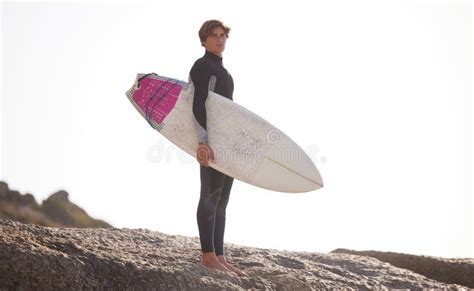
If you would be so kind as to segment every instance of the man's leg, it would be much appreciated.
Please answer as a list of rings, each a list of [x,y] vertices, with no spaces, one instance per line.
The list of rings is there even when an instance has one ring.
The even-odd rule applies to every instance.
[[[224,255],[224,237],[226,217],[226,208],[228,203],[231,190],[233,182],[233,178],[224,174],[222,186],[222,190],[219,201],[217,207],[215,222],[214,239],[214,243],[215,251],[217,256]]]
[[[221,173],[211,168],[200,165],[201,189],[200,199],[197,212],[197,219],[203,256],[201,264],[207,267],[218,269],[224,271],[228,271],[227,268],[218,261],[214,251],[214,234],[216,213],[220,195],[221,194],[223,177]]]
[[[211,189],[212,172],[212,168],[206,167],[200,165],[200,173],[201,185],[200,198],[197,211],[197,220],[199,231],[202,252],[214,252],[213,238],[214,232],[215,209],[217,204],[217,200],[218,196],[216,192]]]
[[[247,274],[241,271],[230,264],[226,260],[224,256],[224,237],[226,217],[226,208],[229,201],[230,194],[234,179],[232,177],[225,175],[222,191],[221,198],[217,207],[216,220],[215,224],[214,241],[215,251],[218,261],[228,269],[241,276],[247,276]]]

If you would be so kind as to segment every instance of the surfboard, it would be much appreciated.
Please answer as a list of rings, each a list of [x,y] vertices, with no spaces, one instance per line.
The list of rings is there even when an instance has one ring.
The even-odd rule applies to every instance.
[[[214,152],[215,160],[209,162],[209,166],[219,171],[249,184],[270,190],[289,193],[299,193],[312,191],[323,187],[323,181],[317,168],[307,154],[288,136],[263,118],[242,106],[210,90],[206,103],[208,142]],[[135,108],[152,127],[183,151],[195,158],[198,145],[198,139],[194,123],[195,118],[192,109],[194,94],[194,85],[190,83],[158,75],[154,73],[146,74],[138,73],[132,87],[126,91],[126,95]]]

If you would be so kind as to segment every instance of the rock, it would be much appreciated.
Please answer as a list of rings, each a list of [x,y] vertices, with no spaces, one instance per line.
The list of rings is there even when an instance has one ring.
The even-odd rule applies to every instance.
[[[51,195],[50,196],[46,201],[54,201],[62,203],[68,203],[69,201],[69,194],[65,191],[61,190]]]
[[[0,289],[24,289],[47,290],[72,289],[110,289],[117,290],[130,289],[143,290],[250,290],[254,289],[281,290],[310,290],[336,288],[368,290],[396,288],[413,289],[463,289],[463,286],[439,282],[408,270],[395,267],[389,264],[370,257],[336,253],[325,254],[321,253],[295,252],[247,247],[226,243],[226,257],[229,262],[247,273],[250,277],[240,277],[231,273],[223,273],[200,266],[200,255],[199,238],[193,238],[176,235],[172,236],[144,229],[90,228],[54,228],[31,225],[0,218]]]
[[[472,288],[474,288],[474,259],[467,258],[463,259],[451,259],[404,254],[391,252],[367,251],[358,251],[343,249],[336,249],[330,253],[343,253],[371,257],[390,264],[397,267],[407,269],[435,280],[446,283],[453,284],[457,284]]]
[[[28,193],[24,195],[23,195],[21,200],[20,198],[20,205],[23,206],[28,206],[34,208],[40,207],[39,206],[36,201],[33,195],[29,193]]]
[[[84,210],[75,204],[69,201],[69,194],[65,191],[58,191],[50,196],[48,199],[44,200],[41,206],[42,211],[49,217],[56,221],[60,221],[63,226],[70,227],[112,227],[104,221],[92,219]]]
[[[79,227],[112,227],[105,221],[92,218],[80,207],[69,201],[69,194],[65,191],[59,191],[53,194],[40,205],[36,201],[33,195],[29,193],[22,195],[19,191],[10,190],[7,183],[0,181],[0,218],[7,218],[26,223],[36,224],[46,226],[56,227],[60,226]]]
[[[0,199],[4,198],[6,195],[6,194],[9,190],[8,184],[4,182],[0,181]]]

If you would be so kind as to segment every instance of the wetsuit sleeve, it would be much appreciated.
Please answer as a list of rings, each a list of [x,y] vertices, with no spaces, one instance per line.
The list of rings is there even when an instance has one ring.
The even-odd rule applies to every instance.
[[[207,122],[207,117],[205,104],[209,91],[209,83],[211,79],[211,69],[210,64],[203,62],[199,61],[195,63],[190,72],[190,78],[194,85],[193,113],[195,118],[195,126],[197,133],[198,139],[200,143],[208,143]]]

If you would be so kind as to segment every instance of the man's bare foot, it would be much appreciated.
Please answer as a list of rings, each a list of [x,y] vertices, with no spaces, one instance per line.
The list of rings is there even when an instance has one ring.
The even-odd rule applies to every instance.
[[[235,273],[240,276],[248,276],[247,274],[243,272],[231,265],[225,260],[224,256],[217,256],[218,261],[223,265],[229,270]]]
[[[224,265],[218,262],[205,262],[201,261],[200,265],[208,268],[215,269],[220,271],[227,272],[231,271],[232,270],[227,269]]]
[[[225,272],[231,272],[226,266],[219,262],[214,252],[210,253],[203,253],[203,256],[200,264],[205,267],[206,267],[218,270]]]

